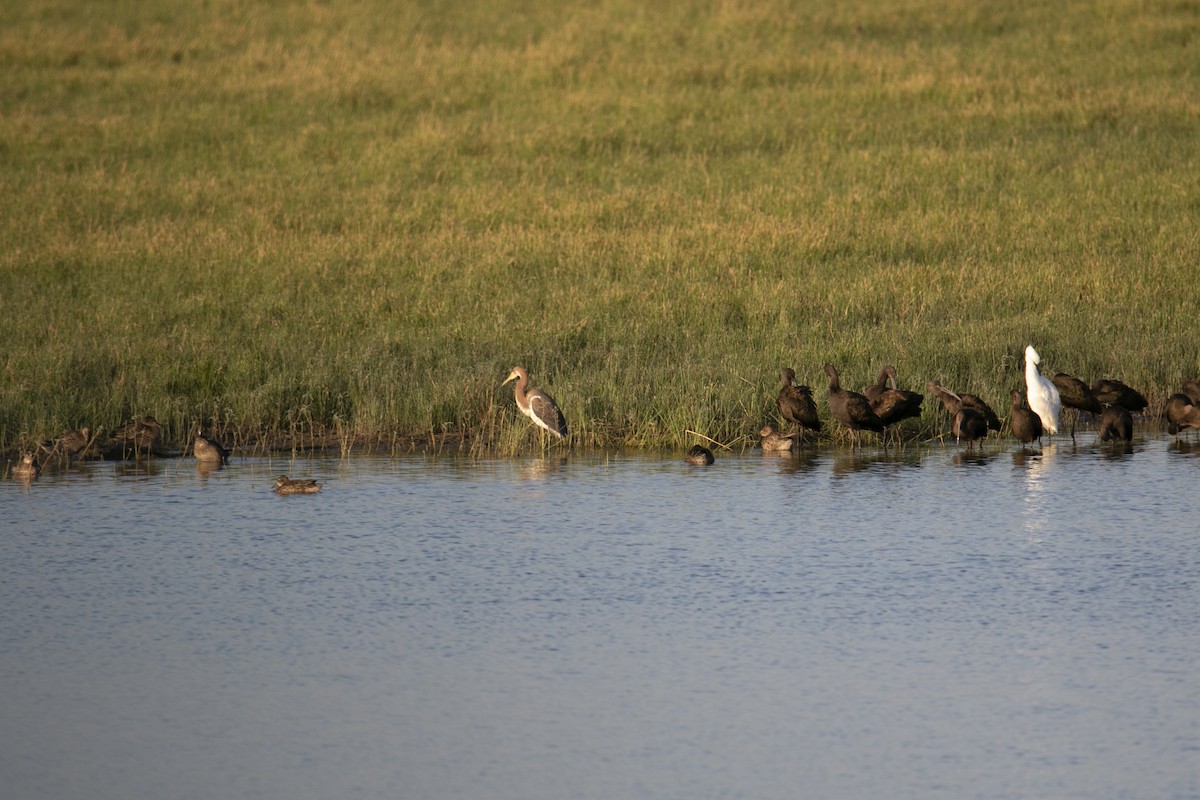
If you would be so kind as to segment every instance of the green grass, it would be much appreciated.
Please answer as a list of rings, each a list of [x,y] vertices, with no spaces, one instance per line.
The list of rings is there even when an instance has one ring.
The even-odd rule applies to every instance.
[[[0,9],[0,305],[7,328],[0,342],[0,446],[9,447],[83,424],[114,426],[135,415],[154,414],[178,443],[201,421],[243,440],[324,430],[372,438],[468,436],[477,447],[535,445],[500,382],[515,363],[560,400],[578,445],[685,445],[692,431],[730,442],[773,419],[778,368],[789,365],[823,397],[823,363],[837,363],[847,386],[862,387],[889,361],[911,389],[933,378],[1006,407],[1007,389],[1020,386],[1023,346],[1037,344],[1046,370],[1122,378],[1159,401],[1200,370],[1200,94],[1200,3],[891,1],[765,2],[411,3],[98,3],[29,1]]]

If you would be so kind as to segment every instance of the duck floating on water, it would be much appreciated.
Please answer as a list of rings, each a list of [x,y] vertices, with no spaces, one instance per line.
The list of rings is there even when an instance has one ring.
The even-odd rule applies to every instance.
[[[278,494],[284,495],[301,494],[311,494],[319,492],[321,488],[317,481],[312,479],[290,479],[285,475],[281,475],[276,478],[273,491]]]

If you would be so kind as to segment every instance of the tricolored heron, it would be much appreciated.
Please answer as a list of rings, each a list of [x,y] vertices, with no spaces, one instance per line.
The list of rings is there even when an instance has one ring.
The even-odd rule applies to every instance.
[[[560,439],[567,435],[567,424],[554,399],[546,393],[538,389],[527,389],[528,381],[528,373],[522,366],[515,366],[501,386],[516,379],[514,390],[515,400],[520,411],[531,419],[533,423]]]

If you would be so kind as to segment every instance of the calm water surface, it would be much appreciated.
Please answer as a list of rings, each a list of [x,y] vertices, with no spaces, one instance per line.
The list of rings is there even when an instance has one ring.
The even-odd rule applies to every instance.
[[[245,459],[207,475],[187,460],[154,462],[148,470],[102,462],[0,487],[0,687],[0,783],[11,798],[520,798],[1198,798],[1200,788],[1200,447],[1149,434],[1127,450],[1062,442],[1028,454],[996,441],[979,457],[936,446],[893,453],[817,449],[800,456],[720,455],[712,468],[689,467],[678,455],[572,454],[564,458],[477,461],[418,457],[285,462]],[[327,487],[317,496],[277,497],[269,489],[277,473],[320,478]]]

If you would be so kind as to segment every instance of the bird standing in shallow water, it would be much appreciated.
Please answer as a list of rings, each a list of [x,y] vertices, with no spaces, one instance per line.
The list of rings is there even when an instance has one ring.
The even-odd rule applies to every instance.
[[[1054,374],[1051,380],[1059,392],[1061,405],[1065,407],[1088,412],[1094,414],[1101,414],[1103,410],[1102,404],[1098,401],[1090,387],[1080,379],[1063,372],[1059,372]]]
[[[896,379],[896,371],[893,365],[885,365],[876,383],[864,393],[870,404],[871,408],[887,427],[907,418],[920,416],[924,397],[919,393],[898,389]],[[886,383],[889,379],[892,387],[888,389]]]
[[[985,420],[989,429],[999,432],[1002,428],[999,418],[994,411],[986,402],[976,395],[968,393],[958,393],[948,390],[937,381],[928,381],[927,390],[941,401],[943,407],[952,419],[957,413],[960,408],[969,408],[979,413]]]
[[[1027,395],[1030,409],[1040,417],[1045,433],[1052,435],[1058,432],[1058,425],[1061,408],[1061,399],[1058,389],[1052,381],[1040,373],[1037,366],[1040,362],[1040,357],[1032,345],[1028,345],[1025,350],[1025,376],[1027,387]]]
[[[1182,430],[1191,429],[1200,430],[1200,406],[1188,394],[1176,393],[1168,398],[1164,412],[1168,422],[1168,432],[1173,435],[1178,435]]]
[[[527,390],[528,374],[523,367],[515,366],[501,386],[515,379],[514,395],[518,408],[538,426],[560,439],[567,435],[567,424],[554,399],[546,393],[536,388]]]
[[[1030,443],[1041,438],[1042,434],[1042,423],[1040,417],[1029,409],[1024,407],[1021,393],[1016,390],[1011,390],[1010,429],[1014,437],[1023,443]]]
[[[954,417],[952,425],[952,431],[957,441],[961,443],[965,440],[969,449],[973,447],[973,443],[977,440],[986,437],[988,430],[988,425],[984,416],[974,409],[961,405]]]
[[[1127,442],[1131,441],[1133,424],[1129,410],[1119,405],[1109,405],[1103,410],[1100,421],[1099,436],[1101,441],[1121,440]]]
[[[783,419],[798,427],[801,434],[807,429],[821,431],[821,424],[809,386],[795,386],[795,371],[789,367],[781,370],[781,387],[777,397],[777,406]]]
[[[1058,372],[1051,379],[1059,393],[1061,406],[1072,410],[1071,419],[1070,434],[1074,439],[1074,429],[1081,410],[1093,414],[1098,415],[1103,412],[1103,406],[1096,398],[1090,387],[1080,379],[1066,373]]]
[[[860,430],[867,430],[884,433],[886,425],[872,409],[870,403],[864,395],[844,389],[840,385],[840,377],[835,367],[828,362],[823,368],[829,378],[828,400],[832,416],[840,423],[854,432],[857,444]]]
[[[694,445],[685,456],[685,460],[688,464],[697,465],[711,465],[715,461],[713,453],[708,449],[700,445]]]
[[[285,475],[279,475],[274,484],[274,492],[282,495],[299,494],[310,494],[319,492],[321,488],[315,479],[290,479]]]
[[[928,389],[942,402],[944,408],[952,417],[952,433],[959,444],[965,439],[969,449],[975,440],[986,437],[990,426],[986,415],[977,408],[967,404],[962,396],[944,388],[937,381],[929,381]],[[983,405],[991,413],[990,407]]]

